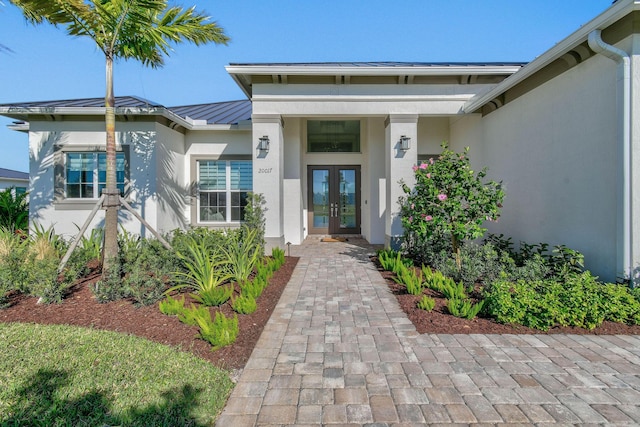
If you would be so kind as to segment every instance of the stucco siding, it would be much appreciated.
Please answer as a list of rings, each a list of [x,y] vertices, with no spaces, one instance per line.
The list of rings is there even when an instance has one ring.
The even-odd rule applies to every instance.
[[[158,154],[156,159],[157,181],[157,189],[158,231],[164,233],[179,228],[185,228],[188,224],[188,206],[191,190],[186,172],[185,148],[184,135],[161,125],[157,125],[158,142],[157,147]]]
[[[491,231],[531,243],[544,242],[554,245],[564,244],[585,254],[586,267],[606,280],[614,280],[616,276],[616,176],[617,167],[616,68],[614,63],[600,56],[596,56],[488,115],[482,119],[482,142],[479,157],[474,143],[472,159],[476,167],[489,166],[491,178],[504,181],[506,196],[502,216],[498,223],[490,226]],[[474,132],[453,132],[468,142]],[[470,129],[477,129],[472,122]]]
[[[64,169],[60,161],[65,150],[94,151],[104,149],[106,138],[104,123],[99,121],[65,122],[45,122],[31,121],[30,126],[29,146],[31,183],[30,188],[30,216],[31,226],[54,227],[57,233],[70,237],[75,235],[80,227],[86,220],[96,201],[91,199],[78,201],[56,200],[54,181],[64,179]],[[137,122],[133,123],[116,123],[116,141],[119,146],[129,147],[129,181],[132,186],[128,198],[133,206],[152,213],[145,218],[151,225],[156,228],[155,202],[145,195],[155,193],[155,125],[151,122]],[[128,212],[122,211],[120,215],[120,223],[125,230],[137,234],[143,233],[141,224]],[[89,228],[102,227],[104,222],[104,212],[99,210]]]

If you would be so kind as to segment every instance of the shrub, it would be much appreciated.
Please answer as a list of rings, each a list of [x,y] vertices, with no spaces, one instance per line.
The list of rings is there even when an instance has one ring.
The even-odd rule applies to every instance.
[[[255,244],[257,245],[259,257],[263,257],[264,253],[265,239],[264,240],[265,230],[265,220],[264,213],[267,209],[266,207],[265,209],[266,201],[263,195],[259,193],[253,193],[248,193],[246,201],[247,203],[244,209],[244,223],[248,229],[256,230]]]
[[[285,253],[283,249],[276,247],[275,246],[272,250],[272,259],[276,261],[277,269],[279,269],[285,262]]]
[[[430,311],[434,308],[436,303],[434,299],[426,295],[423,295],[421,299],[418,301],[417,306],[419,308],[426,311]]]
[[[450,313],[454,316],[471,320],[475,318],[482,308],[484,304],[484,301],[481,301],[475,304],[473,304],[470,300],[458,298],[451,298],[447,300],[447,308]]]
[[[122,267],[119,261],[113,262],[103,273],[101,279],[94,283],[91,288],[94,295],[99,303],[104,303],[121,299],[129,297],[129,292],[124,288],[122,278]]]
[[[185,270],[178,270],[173,273],[174,279],[179,283],[170,289],[170,291],[187,287],[200,291],[206,291],[215,288],[229,279],[231,275],[225,271],[229,261],[221,257],[220,253],[211,249],[208,245],[206,239],[197,240],[190,235],[186,240],[186,252],[176,252],[177,256],[182,262]]]
[[[1,228],[13,233],[19,230],[24,231],[28,231],[28,210],[27,193],[17,194],[14,187],[11,187],[0,191],[0,228]]]
[[[383,269],[397,274],[405,268],[413,266],[412,260],[405,258],[403,258],[401,252],[390,249],[384,249],[377,252],[379,261]]]
[[[189,308],[184,308],[181,313],[178,313],[178,317],[179,321],[188,325],[194,326],[198,326],[202,320],[203,322],[211,320],[210,316],[210,312],[208,308],[204,306],[196,306],[192,303]]]
[[[86,257],[90,260],[96,259],[100,259],[101,255],[102,244],[104,232],[103,228],[95,228],[91,230],[89,237],[83,235],[75,251],[79,251],[83,252]]]
[[[393,279],[398,283],[405,285],[409,294],[416,295],[420,295],[424,288],[424,284],[422,270],[416,273],[414,269],[405,267],[397,273],[397,277]]]
[[[256,311],[257,307],[257,303],[255,298],[250,295],[241,294],[241,295],[235,298],[232,297],[232,307],[235,312],[242,314],[250,314]]]
[[[470,165],[467,148],[464,153],[459,154],[449,150],[447,144],[442,143],[443,152],[437,160],[414,167],[415,187],[409,188],[405,183],[401,183],[405,196],[400,198],[400,214],[404,232],[404,240],[410,244],[415,242],[422,247],[421,242],[433,237],[445,238],[450,244],[450,253],[457,254],[457,266],[461,267],[461,261],[458,255],[461,242],[468,239],[475,239],[483,235],[486,230],[482,225],[487,220],[497,220],[504,195],[501,184],[492,181],[482,182],[486,175],[486,168],[474,175]]]
[[[441,272],[446,276],[450,277],[456,281],[461,281],[467,286],[472,286],[476,283],[490,283],[503,276],[511,277],[512,272],[515,268],[515,262],[505,253],[499,253],[491,243],[480,245],[471,242],[461,245],[459,255],[461,262],[460,268],[457,265],[456,256],[446,252],[441,252],[439,256],[434,259],[433,267]]]
[[[230,299],[233,294],[234,290],[233,285],[229,284],[231,285],[225,286],[218,286],[214,288],[206,290],[202,290],[197,294],[191,294],[194,299],[202,304],[206,306],[219,306],[223,304]]]
[[[257,241],[258,229],[243,226],[239,229],[229,231],[228,235],[229,239],[226,246],[220,248],[229,277],[239,283],[244,283],[250,276],[261,257],[261,248]]]
[[[633,296],[629,289],[623,286],[611,284],[601,284],[588,271],[579,275],[574,274],[561,281],[554,279],[549,279],[532,282],[525,282],[521,280],[517,282],[497,281],[487,290],[485,298],[487,313],[502,323],[516,323],[537,329],[546,330],[556,325],[573,326],[590,329],[597,327],[605,320],[635,324],[640,322],[640,303]]]
[[[200,326],[200,337],[213,345],[212,350],[216,350],[222,347],[233,343],[236,341],[238,333],[238,320],[237,315],[230,319],[220,312],[216,312],[215,318],[212,322],[209,311],[207,309],[207,314],[208,315],[196,318],[199,328]]]
[[[185,305],[185,298],[183,295],[181,299],[174,299],[168,294],[165,299],[159,302],[159,311],[164,314],[169,315],[178,315],[185,310],[184,303]]]
[[[254,298],[258,298],[262,293],[267,286],[267,282],[261,278],[256,277],[253,281],[245,283],[241,285],[241,294],[247,296],[253,297]]]

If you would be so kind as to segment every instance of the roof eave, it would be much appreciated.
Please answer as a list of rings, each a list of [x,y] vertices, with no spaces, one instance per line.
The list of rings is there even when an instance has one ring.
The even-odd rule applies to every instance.
[[[2,115],[27,122],[29,121],[29,117],[38,115],[43,116],[66,116],[70,115],[83,116],[104,116],[106,112],[106,107],[26,107],[15,106],[11,107],[0,107],[0,115]],[[164,107],[115,107],[115,114],[120,116],[125,115],[152,116],[161,116],[187,129],[191,129],[194,125]],[[15,130],[23,131],[28,130],[28,123],[26,123]]]
[[[522,68],[517,72],[507,78],[492,89],[471,99],[463,108],[463,113],[471,113],[475,112],[489,102],[559,58],[571,49],[587,40],[589,33],[598,29],[602,30],[621,19],[633,11],[640,10],[640,0],[619,0],[608,9],[587,23],[582,26],[576,31],[566,38]]]

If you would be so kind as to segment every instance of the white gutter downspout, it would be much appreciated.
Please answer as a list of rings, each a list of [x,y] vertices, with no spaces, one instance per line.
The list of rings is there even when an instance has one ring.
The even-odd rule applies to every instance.
[[[622,127],[621,131],[622,159],[622,226],[620,240],[622,246],[621,251],[623,275],[630,279],[632,286],[636,286],[637,278],[633,278],[633,265],[631,245],[632,234],[631,227],[631,144],[631,63],[629,54],[623,50],[604,42],[601,37],[601,30],[594,30],[588,36],[589,47],[597,53],[602,54],[620,65],[622,74],[618,81],[622,94],[621,106],[622,110]]]

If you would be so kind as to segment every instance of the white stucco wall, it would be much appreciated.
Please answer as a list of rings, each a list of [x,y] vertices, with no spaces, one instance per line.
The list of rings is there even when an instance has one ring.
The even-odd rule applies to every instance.
[[[187,208],[190,201],[190,184],[185,172],[188,167],[188,162],[185,157],[185,139],[184,134],[157,124],[158,142],[157,146],[158,154],[156,158],[157,182],[157,203],[158,215],[157,226],[160,233],[165,233],[178,228],[186,228],[189,223],[189,213]]]
[[[54,203],[54,145],[83,148],[104,147],[106,139],[103,122],[83,121],[47,122],[31,121],[29,139],[31,185],[30,190],[30,218],[32,226],[36,223],[47,228],[53,226],[56,232],[67,237],[75,236],[79,228],[86,220],[94,204],[90,199],[82,202],[81,208],[74,204],[73,208],[65,204],[68,201]],[[144,193],[133,190],[129,196],[130,204],[140,212],[144,212],[147,220],[153,227],[157,227],[157,214],[156,201],[154,197],[146,197],[145,194],[153,194],[156,190],[153,178],[156,172],[155,150],[156,130],[154,122],[134,122],[126,123],[116,122],[116,143],[130,146],[130,181],[139,185],[144,185]],[[122,211],[120,215],[120,223],[129,233],[144,234],[142,225],[129,213]],[[103,211],[98,211],[89,229],[103,226],[104,216]]]
[[[618,167],[616,157],[616,68],[613,62],[600,56],[596,56],[482,118],[475,115],[452,121],[452,147],[458,151],[464,146],[471,146],[471,162],[478,168],[488,166],[490,178],[503,181],[506,189],[506,198],[499,223],[490,225],[490,231],[512,237],[515,242],[562,244],[584,253],[587,268],[605,280],[614,280],[616,276],[616,175]]]

